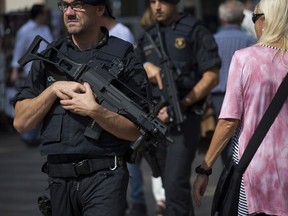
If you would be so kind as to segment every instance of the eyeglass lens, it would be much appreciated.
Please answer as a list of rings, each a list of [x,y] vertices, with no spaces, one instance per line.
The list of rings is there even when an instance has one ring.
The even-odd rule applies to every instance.
[[[62,11],[66,11],[68,8],[70,6],[72,10],[77,11],[81,10],[83,7],[84,3],[79,1],[75,1],[70,3],[64,2],[58,2],[58,8]]]

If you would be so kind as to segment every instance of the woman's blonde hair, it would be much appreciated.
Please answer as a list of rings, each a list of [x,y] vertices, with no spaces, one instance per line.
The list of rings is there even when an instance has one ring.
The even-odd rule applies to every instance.
[[[261,0],[257,6],[256,5],[254,13],[264,13],[265,20],[264,27],[262,34],[258,41],[259,44],[273,44],[277,43],[279,47],[280,48],[287,49],[288,41],[288,0]]]
[[[150,7],[147,7],[144,12],[140,20],[140,24],[143,29],[145,29],[149,27],[150,26],[155,23],[155,19],[152,12]]]

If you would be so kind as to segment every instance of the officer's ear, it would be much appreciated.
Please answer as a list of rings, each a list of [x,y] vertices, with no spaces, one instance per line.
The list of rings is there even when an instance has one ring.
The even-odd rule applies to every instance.
[[[105,5],[97,5],[96,8],[97,6],[96,10],[97,16],[101,17],[101,15],[102,17],[104,13],[106,9],[105,10]]]

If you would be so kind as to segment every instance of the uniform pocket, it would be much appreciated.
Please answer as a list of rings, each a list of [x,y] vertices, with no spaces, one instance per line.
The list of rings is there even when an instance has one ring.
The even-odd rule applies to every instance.
[[[41,132],[41,138],[40,136],[41,141],[43,144],[44,145],[48,143],[55,142],[59,142],[61,139],[61,134],[63,122],[63,118],[66,112],[65,111],[61,106],[56,106],[52,108],[45,118],[45,119],[42,125]]]

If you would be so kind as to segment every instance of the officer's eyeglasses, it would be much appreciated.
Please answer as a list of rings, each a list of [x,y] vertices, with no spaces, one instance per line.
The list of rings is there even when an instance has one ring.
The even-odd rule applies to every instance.
[[[84,3],[81,1],[75,1],[70,3],[64,2],[58,2],[58,4],[57,4],[59,9],[64,12],[68,9],[69,5],[70,6],[72,10],[77,11],[82,11],[83,9],[83,7],[85,3]]]
[[[252,16],[252,22],[255,24],[258,19],[263,15],[265,14],[263,13],[253,13]]]

